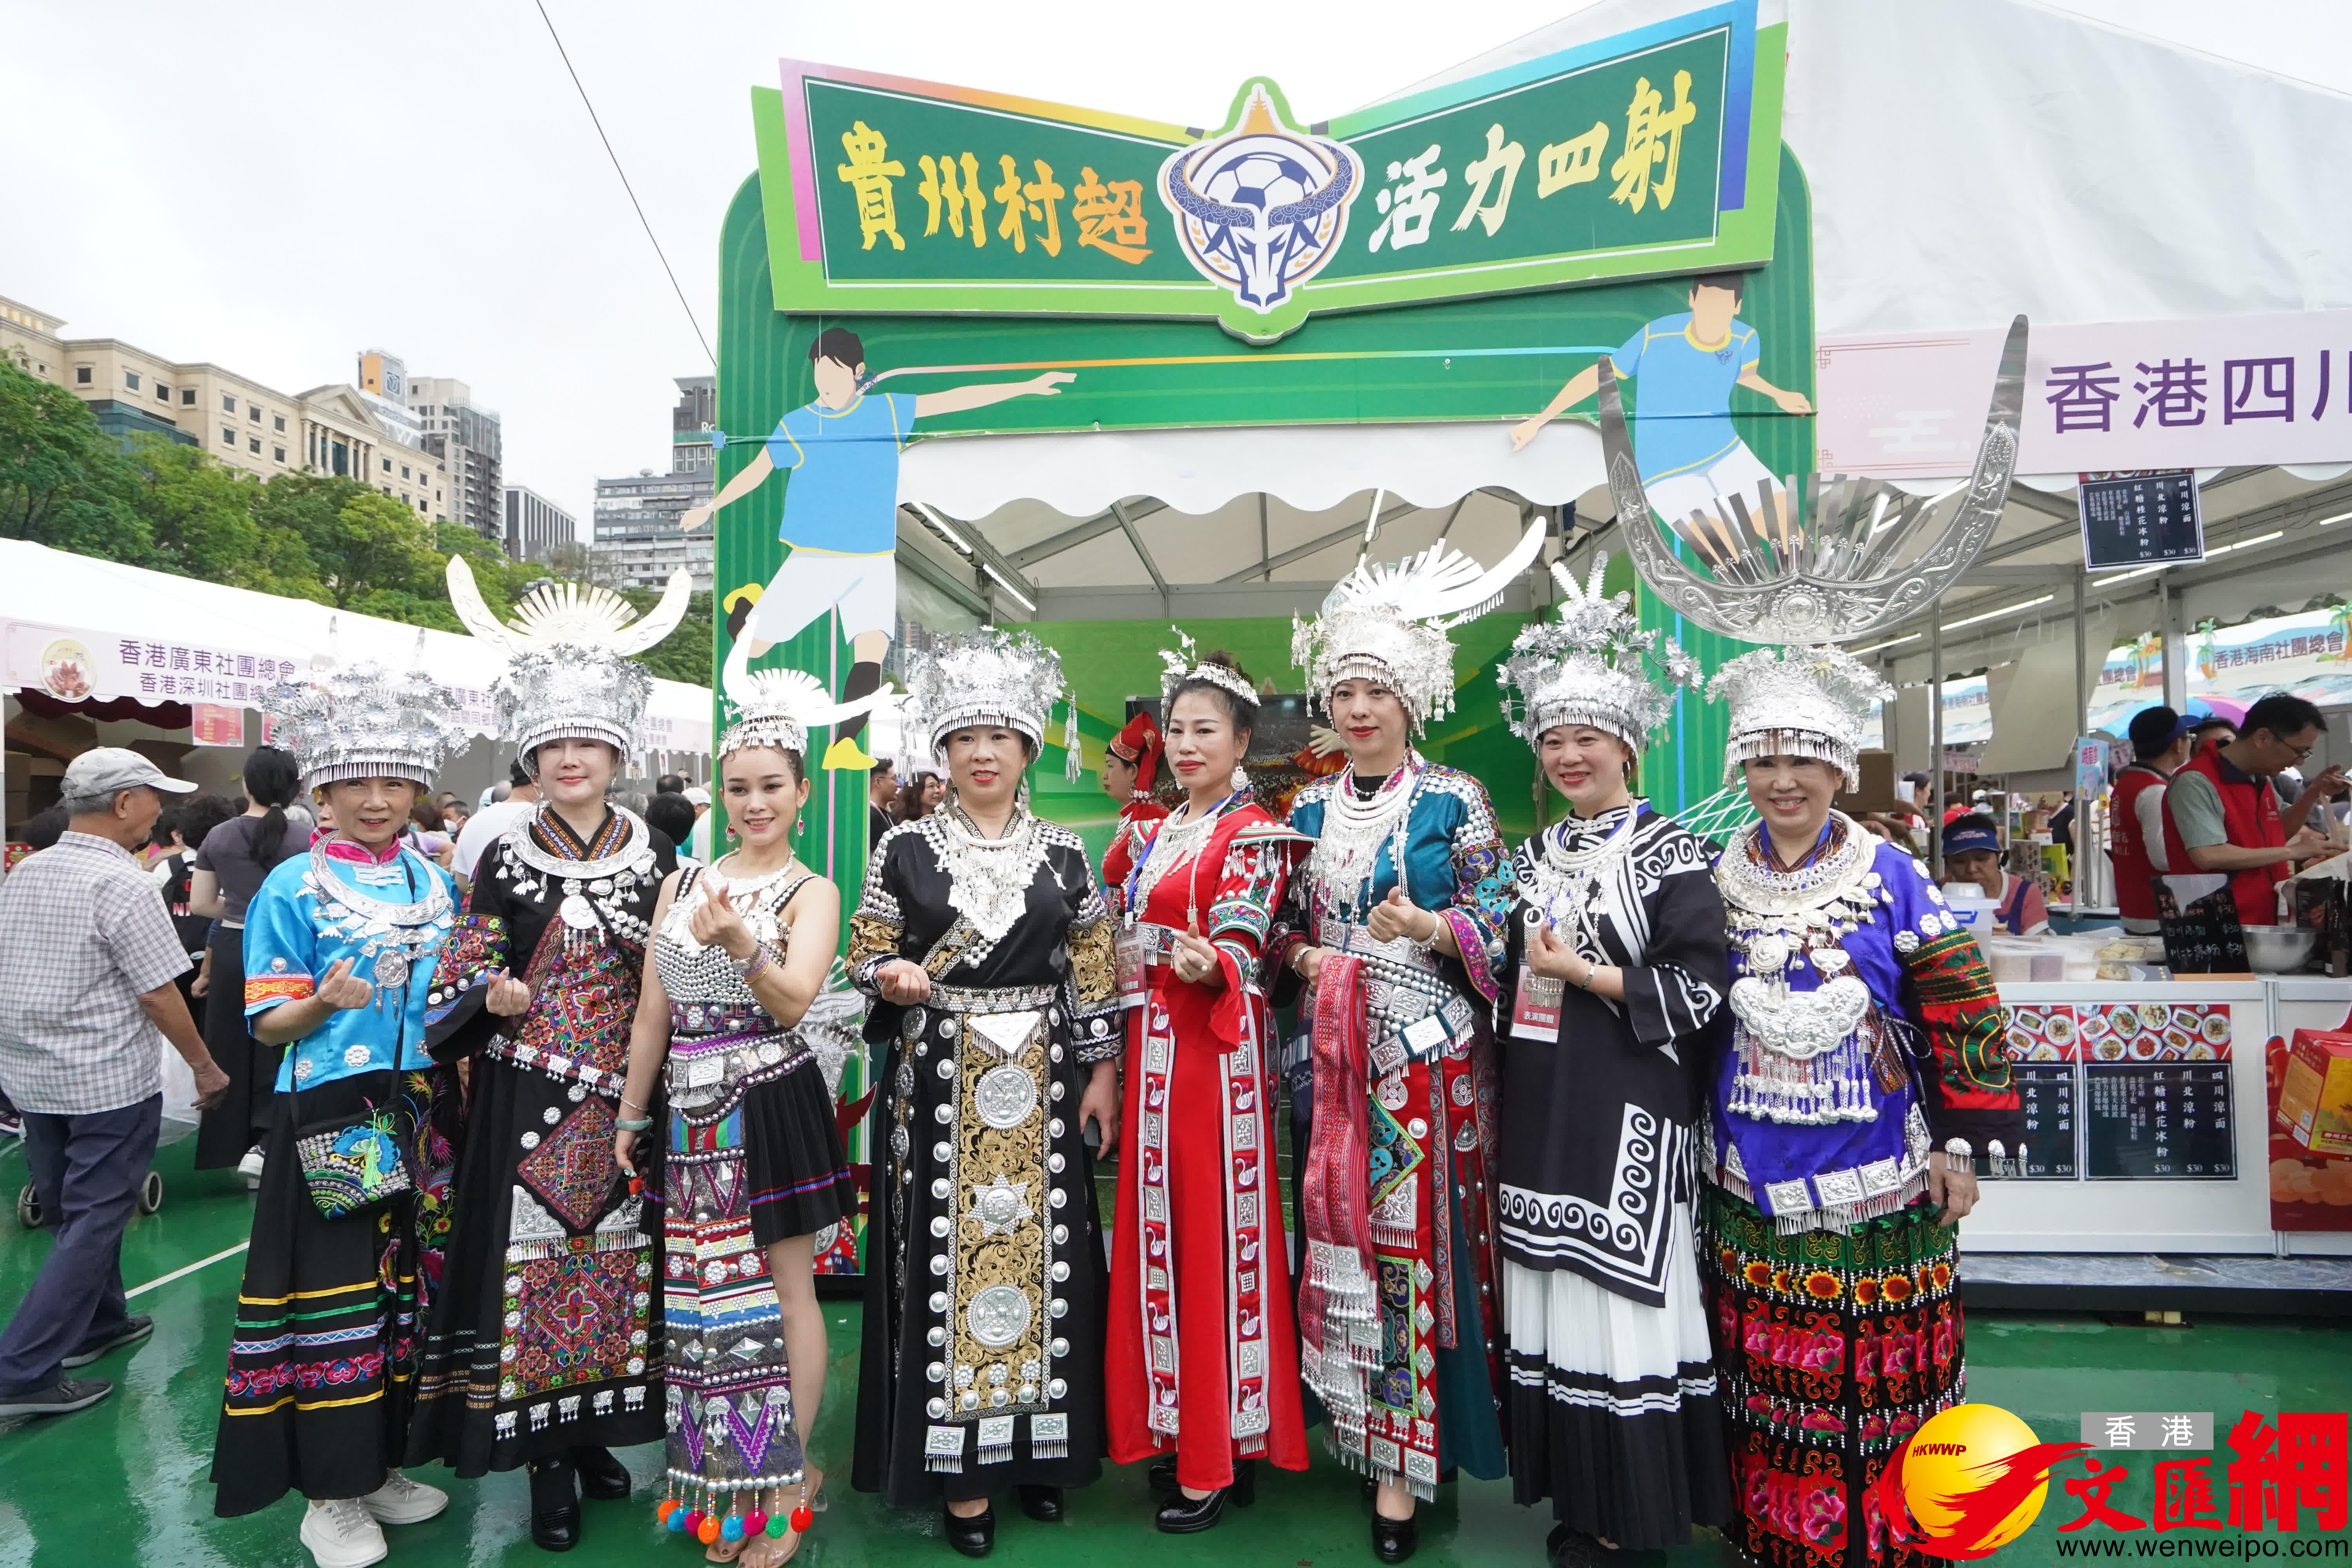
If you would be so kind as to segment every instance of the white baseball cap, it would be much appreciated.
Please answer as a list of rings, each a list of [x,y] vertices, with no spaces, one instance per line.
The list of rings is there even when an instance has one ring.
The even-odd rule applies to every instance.
[[[194,783],[168,776],[146,756],[127,748],[100,747],[84,752],[68,763],[62,781],[61,793],[66,799],[102,795],[110,797],[123,789],[142,786],[171,794],[194,794],[200,786]]]

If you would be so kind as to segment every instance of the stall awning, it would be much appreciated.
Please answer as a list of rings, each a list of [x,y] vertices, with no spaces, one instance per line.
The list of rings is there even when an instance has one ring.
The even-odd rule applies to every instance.
[[[152,702],[208,702],[258,708],[258,693],[275,679],[309,670],[317,657],[404,663],[417,654],[420,628],[326,605],[172,575],[14,541],[0,541],[0,688],[39,689],[62,700],[127,697]],[[496,667],[479,641],[467,635],[424,629],[423,662],[436,679],[464,693],[464,712],[478,734],[493,734],[486,689]],[[657,679],[649,708],[648,746],[683,752],[707,752],[710,744],[710,696],[703,688]]]
[[[1444,507],[1484,487],[1504,488],[1539,506],[1568,502],[1605,481],[1598,432],[1579,421],[1561,421],[1547,427],[1526,452],[1513,451],[1507,425],[1493,423],[1246,426],[934,438],[914,443],[900,464],[899,500],[935,507],[951,517],[978,520],[1020,500],[1039,501],[1067,517],[1090,517],[1129,497],[1150,496],[1176,513],[1199,517],[1238,498],[1265,493],[1300,511],[1321,512],[1369,489],[1423,509]],[[1181,518],[1169,518],[1160,528],[1181,527]]]

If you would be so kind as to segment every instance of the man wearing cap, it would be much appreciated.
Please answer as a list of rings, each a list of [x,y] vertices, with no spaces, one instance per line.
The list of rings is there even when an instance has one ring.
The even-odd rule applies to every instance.
[[[26,1154],[41,1205],[57,1224],[54,1247],[0,1340],[0,1418],[67,1413],[96,1403],[112,1390],[108,1381],[61,1376],[152,1331],[152,1319],[129,1313],[120,1268],[121,1236],[158,1141],[162,1104],[159,1033],[192,1068],[200,1109],[221,1099],[229,1080],[210,1057],[174,983],[189,963],[153,881],[134,858],[163,808],[162,792],[187,795],[199,786],[170,776],[130,749],[98,748],[75,758],[64,773],[62,805],[69,822],[58,841],[0,882],[0,1084],[24,1113]]]
[[[2166,853],[2164,799],[2169,778],[2187,761],[2196,742],[2196,731],[2190,721],[2168,706],[2157,705],[2135,713],[2126,729],[2135,760],[2116,776],[2110,816],[2111,853],[2119,910],[2126,931],[2139,935],[2159,931],[2153,879],[2174,870]]]

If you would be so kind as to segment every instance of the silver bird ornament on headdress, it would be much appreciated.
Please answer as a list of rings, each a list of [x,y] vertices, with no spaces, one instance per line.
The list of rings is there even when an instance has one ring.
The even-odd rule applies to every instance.
[[[1546,731],[1564,724],[1589,726],[1612,735],[1640,752],[1672,712],[1675,688],[1696,689],[1701,682],[1700,666],[1672,639],[1657,629],[1641,629],[1628,592],[1609,595],[1603,591],[1607,555],[1597,555],[1586,584],[1580,585],[1564,563],[1554,563],[1549,572],[1564,595],[1554,621],[1531,623],[1521,630],[1497,670],[1507,723],[1534,748]]]
[[[517,746],[526,770],[537,776],[536,749],[549,741],[570,738],[604,741],[626,758],[635,752],[652,689],[652,672],[631,659],[664,640],[682,620],[691,598],[691,578],[683,568],[673,573],[656,608],[640,617],[633,605],[607,589],[564,583],[542,584],[517,603],[512,619],[502,625],[485,603],[464,556],[451,556],[445,575],[453,607],[469,632],[507,655],[508,666],[491,686],[500,732]]]
[[[1309,676],[1310,701],[1328,709],[1331,689],[1345,679],[1370,679],[1391,689],[1404,704],[1415,730],[1452,710],[1454,697],[1453,644],[1444,633],[1497,606],[1510,583],[1534,561],[1543,543],[1544,524],[1534,522],[1505,558],[1490,570],[1465,553],[1439,542],[1399,563],[1360,564],[1333,588],[1313,621],[1294,620],[1292,660]]]
[[[1173,625],[1170,628],[1179,640],[1177,648],[1159,650],[1162,667],[1162,721],[1167,719],[1167,707],[1179,686],[1191,679],[1205,680],[1221,688],[1254,709],[1260,700],[1259,693],[1240,671],[1228,666],[1205,662],[1199,652],[1194,637]]]
[[[734,715],[713,754],[719,763],[734,752],[753,747],[772,747],[806,757],[808,731],[873,710],[896,698],[888,685],[850,702],[835,702],[816,677],[800,670],[782,669],[753,672],[749,669],[748,639],[738,639],[722,667],[720,689]]]
[[[1613,366],[1605,355],[1599,363],[1598,398],[1605,461],[1619,524],[1641,576],[1669,608],[1705,627],[1741,640],[1762,643],[1832,643],[1853,640],[1885,629],[1928,607],[1977,559],[2000,521],[2017,458],[2029,323],[2021,314],[2008,331],[1973,475],[1965,483],[1934,497],[1914,497],[1886,480],[1829,473],[1790,476],[1784,498],[1760,480],[1755,497],[1734,492],[1705,509],[1664,522],[1706,572],[1681,560],[1654,520],[1625,420]]]

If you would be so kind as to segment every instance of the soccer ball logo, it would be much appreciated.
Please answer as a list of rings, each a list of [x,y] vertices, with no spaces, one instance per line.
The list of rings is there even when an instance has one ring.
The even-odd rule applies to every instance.
[[[1196,268],[1260,314],[1270,313],[1339,252],[1350,201],[1362,183],[1359,156],[1344,143],[1288,130],[1278,123],[1263,88],[1255,90],[1239,127],[1229,135],[1173,153],[1161,166],[1161,194],[1175,217],[1180,244]]]

